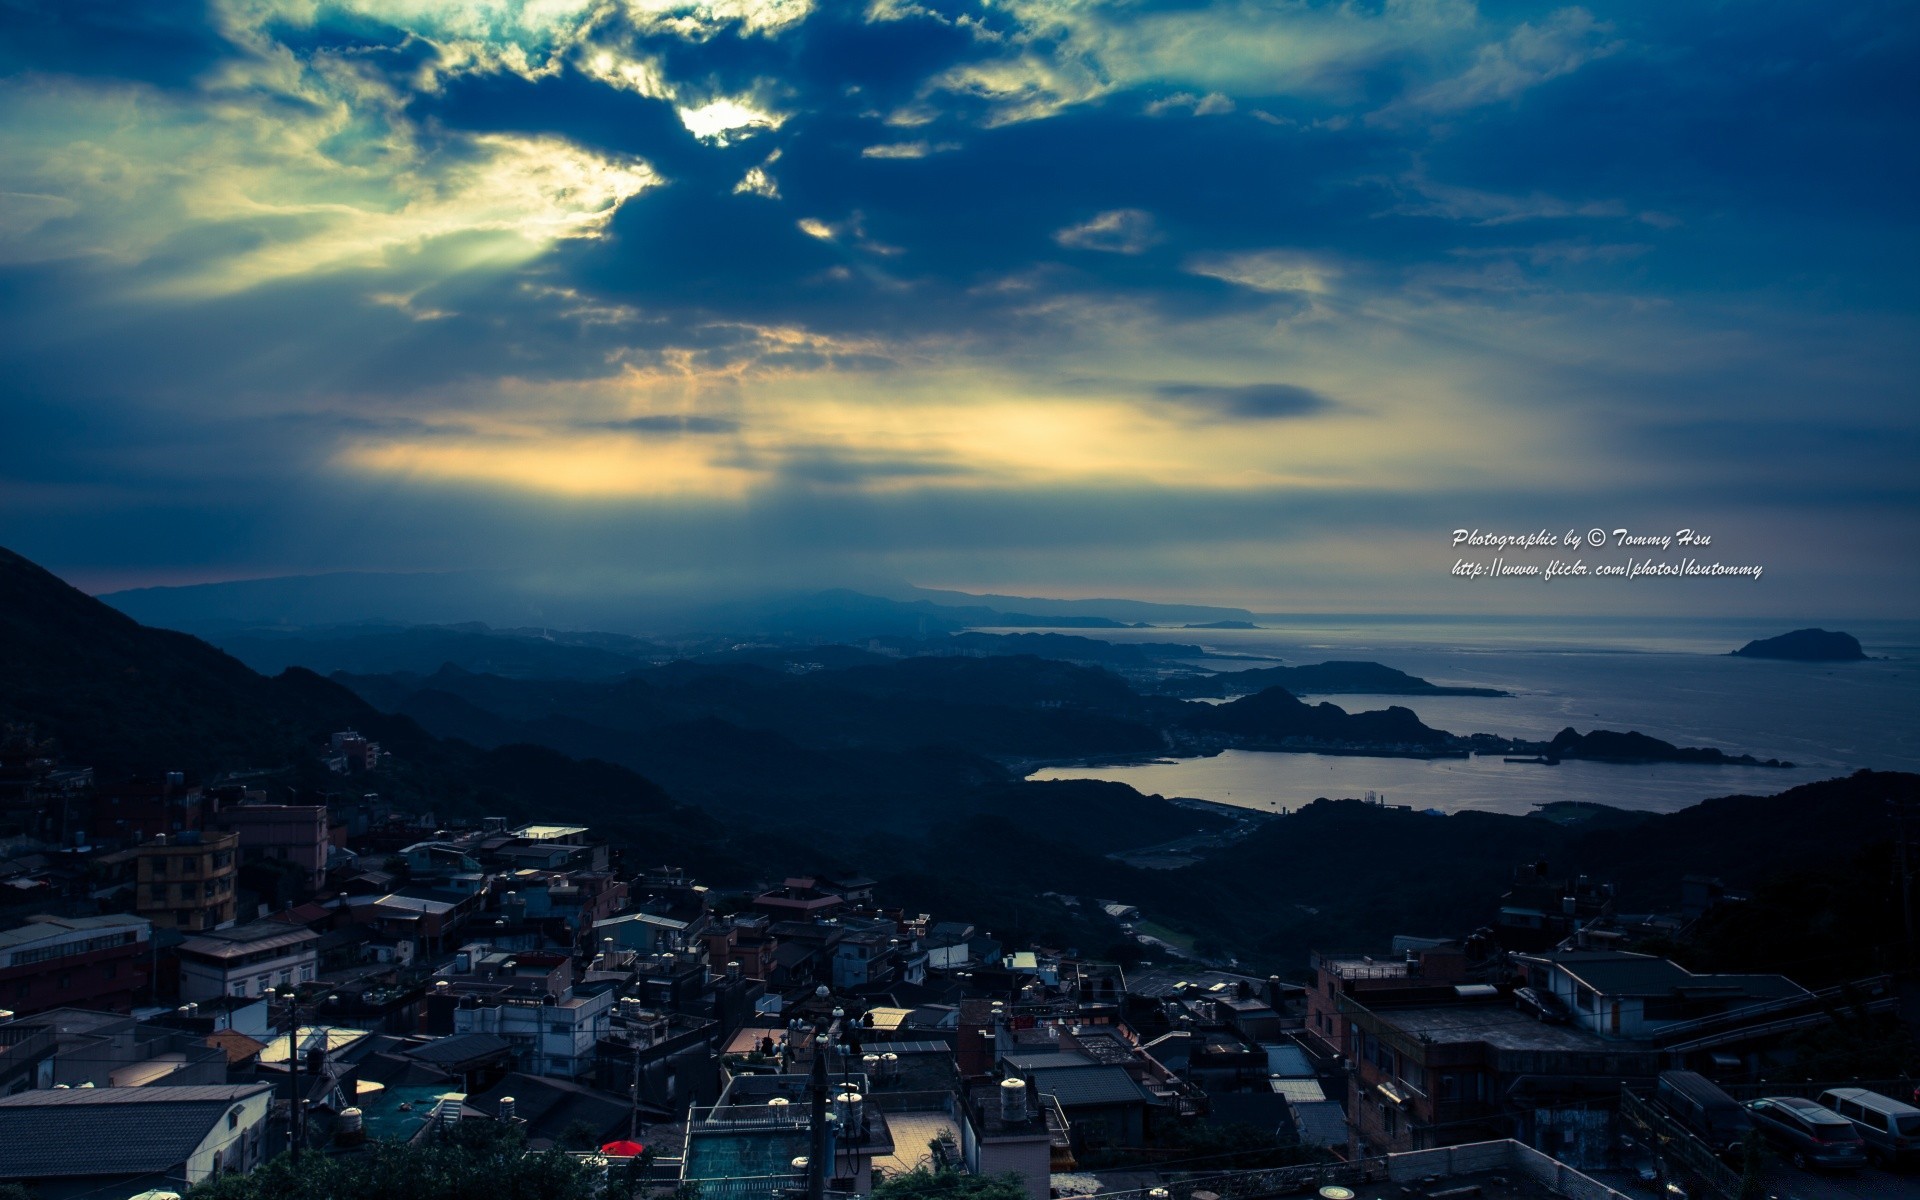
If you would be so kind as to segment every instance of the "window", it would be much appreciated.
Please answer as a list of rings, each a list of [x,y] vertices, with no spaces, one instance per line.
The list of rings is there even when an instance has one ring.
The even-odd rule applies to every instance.
[[[247,983],[243,980],[231,984],[231,995],[238,997],[245,997],[247,994]]]
[[[237,1129],[239,1124],[239,1116],[240,1110],[237,1108],[229,1112],[228,1117],[228,1125],[230,1130]]]

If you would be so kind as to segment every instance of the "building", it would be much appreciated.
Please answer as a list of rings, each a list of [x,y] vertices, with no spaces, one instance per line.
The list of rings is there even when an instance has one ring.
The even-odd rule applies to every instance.
[[[1049,1200],[1051,1171],[1072,1169],[1071,1129],[1060,1109],[1049,1101],[1031,1095],[1031,1088],[1021,1079],[1009,1079],[994,1083],[980,1083],[968,1088],[962,1109],[960,1154],[968,1171],[978,1175],[1015,1174],[1021,1178],[1031,1200]]]
[[[0,932],[0,1005],[22,1015],[67,1006],[125,1012],[147,997],[152,964],[151,922],[139,916],[119,915],[75,918],[39,915],[17,928]]]
[[[250,1171],[265,1159],[265,1128],[273,1089],[268,1084],[32,1090],[0,1099],[0,1180],[24,1183],[42,1200],[87,1196],[126,1196],[149,1190],[179,1191],[223,1173]]]
[[[612,981],[575,984],[571,960],[567,955],[505,950],[475,945],[458,950],[453,964],[437,974],[429,1004],[428,1030],[440,1033],[496,1035],[512,1048],[517,1068],[529,1073],[581,1080],[594,1074],[597,1043],[608,1034],[618,986]]]
[[[233,924],[236,913],[237,834],[187,832],[174,835],[159,835],[136,849],[136,913],[152,922],[155,928],[194,932],[209,931]]]
[[[1607,1039],[1636,1039],[1656,1037],[1667,1028],[1726,1014],[1747,1006],[1807,998],[1808,990],[1780,975],[1713,974],[1697,975],[1668,960],[1644,954],[1607,950],[1576,950],[1518,957],[1530,987],[1555,998],[1578,1026]]]
[[[97,790],[92,800],[89,830],[95,844],[132,845],[154,838],[198,831],[204,827],[205,803],[202,788],[185,785],[183,773],[170,772],[153,779],[136,779]]]
[[[195,1001],[224,997],[264,996],[269,989],[312,982],[316,975],[320,935],[303,927],[265,919],[245,926],[212,932],[187,939],[175,950],[180,964],[180,992],[182,1000]]]
[[[324,885],[328,860],[332,849],[327,808],[323,805],[258,805],[241,805],[214,813],[206,822],[212,828],[237,834],[241,862],[287,862],[302,871],[307,892],[317,891]]]
[[[681,1180],[699,1187],[703,1194],[722,1194],[729,1182],[750,1179],[769,1193],[785,1190],[806,1191],[814,1151],[812,1109],[815,1081],[807,1075],[735,1075],[715,1105],[690,1109]],[[868,1100],[868,1082],[864,1074],[835,1072],[829,1081],[824,1072],[819,1083],[828,1089],[829,1123],[827,1129],[824,1174],[828,1190],[864,1194],[871,1190],[873,1160],[891,1157],[896,1149],[887,1116]]]
[[[1313,980],[1308,992],[1304,1046],[1323,1062],[1347,1054],[1349,1038],[1342,1002],[1349,999],[1362,1002],[1401,991],[1468,982],[1472,979],[1464,949],[1449,942],[1383,955],[1313,953],[1309,962]]]
[[[1376,992],[1362,1000],[1340,996],[1348,1072],[1348,1116],[1357,1137],[1374,1153],[1420,1150],[1503,1135],[1533,1141],[1536,1113],[1589,1101],[1604,1105],[1618,1098],[1621,1082],[1649,1081],[1665,1066],[1663,1057],[1651,1044],[1608,1040],[1575,1025],[1545,1023],[1519,1011],[1509,991],[1487,984],[1437,984]]]

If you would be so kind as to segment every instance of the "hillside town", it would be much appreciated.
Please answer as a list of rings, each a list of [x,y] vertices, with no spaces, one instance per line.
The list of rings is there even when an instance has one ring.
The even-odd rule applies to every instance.
[[[1130,963],[1001,937],[963,912],[904,912],[869,878],[806,872],[728,894],[577,824],[444,819],[397,811],[376,792],[381,748],[349,730],[331,737],[325,757],[350,788],[279,797],[266,779],[192,783],[179,773],[118,784],[16,749],[0,767],[6,858],[0,865],[0,1175],[42,1198],[153,1195],[252,1170],[281,1153],[353,1156],[380,1142],[429,1140],[464,1122],[494,1122],[609,1171],[609,1192],[711,1197],[860,1195],[918,1169],[1017,1177],[1026,1195],[1254,1196],[1406,1178],[1450,1178],[1469,1167],[1567,1195],[1643,1194],[1655,1183],[1704,1196],[1744,1194],[1739,1141],[1672,1098],[1688,1084],[1756,1129],[1739,1101],[1811,1102],[1839,1088],[1895,1114],[1896,1143],[1865,1142],[1860,1155],[1891,1164],[1920,1144],[1910,1079],[1820,1078],[1800,1054],[1809,1033],[1868,1020],[1911,1019],[1911,1002],[1888,975],[1812,990],[1783,974],[1697,974],[1641,948],[1740,898],[1709,878],[1687,878],[1679,913],[1621,914],[1605,881],[1556,877],[1548,863],[1520,863],[1479,929],[1315,955],[1291,974],[1253,975],[1181,955],[1125,897],[1061,896],[1096,913],[1142,952]]]

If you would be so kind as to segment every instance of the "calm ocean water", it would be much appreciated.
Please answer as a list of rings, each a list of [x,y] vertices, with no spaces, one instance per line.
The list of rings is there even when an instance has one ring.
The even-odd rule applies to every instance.
[[[1809,664],[1733,658],[1727,652],[1752,639],[1781,633],[1795,624],[1630,618],[1587,620],[1299,617],[1272,620],[1259,630],[1115,630],[1093,633],[1108,641],[1169,641],[1201,645],[1214,654],[1271,656],[1291,665],[1338,659],[1374,660],[1441,684],[1501,688],[1512,698],[1312,696],[1356,712],[1397,704],[1413,709],[1426,724],[1456,732],[1546,738],[1564,728],[1634,730],[1675,743],[1795,761],[1794,770],[1674,765],[1506,764],[1498,758],[1419,760],[1247,752],[1138,765],[1046,768],[1033,777],[1123,780],[1144,792],[1198,798],[1262,809],[1291,808],[1320,797],[1383,795],[1387,802],[1448,811],[1478,809],[1519,813],[1553,800],[1576,800],[1667,812],[1715,795],[1769,793],[1865,767],[1920,771],[1920,622],[1846,622],[1874,661],[1845,664]],[[1268,665],[1254,660],[1214,661],[1215,670]]]

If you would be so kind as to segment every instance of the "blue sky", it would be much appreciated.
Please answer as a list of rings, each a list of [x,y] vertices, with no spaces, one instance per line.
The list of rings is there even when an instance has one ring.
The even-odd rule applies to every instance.
[[[1911,5],[1374,3],[830,3],[825,0],[211,0],[206,4],[0,0],[0,407],[14,451],[0,468],[0,541],[93,588],[336,570],[514,569],[566,586],[844,582],[882,577],[969,590],[1212,600],[1260,609],[1913,615],[1920,560],[1914,278],[1920,23]],[[1767,566],[1764,578],[1464,589],[1447,575],[1453,530],[1593,527],[1711,531],[1716,558]]]

